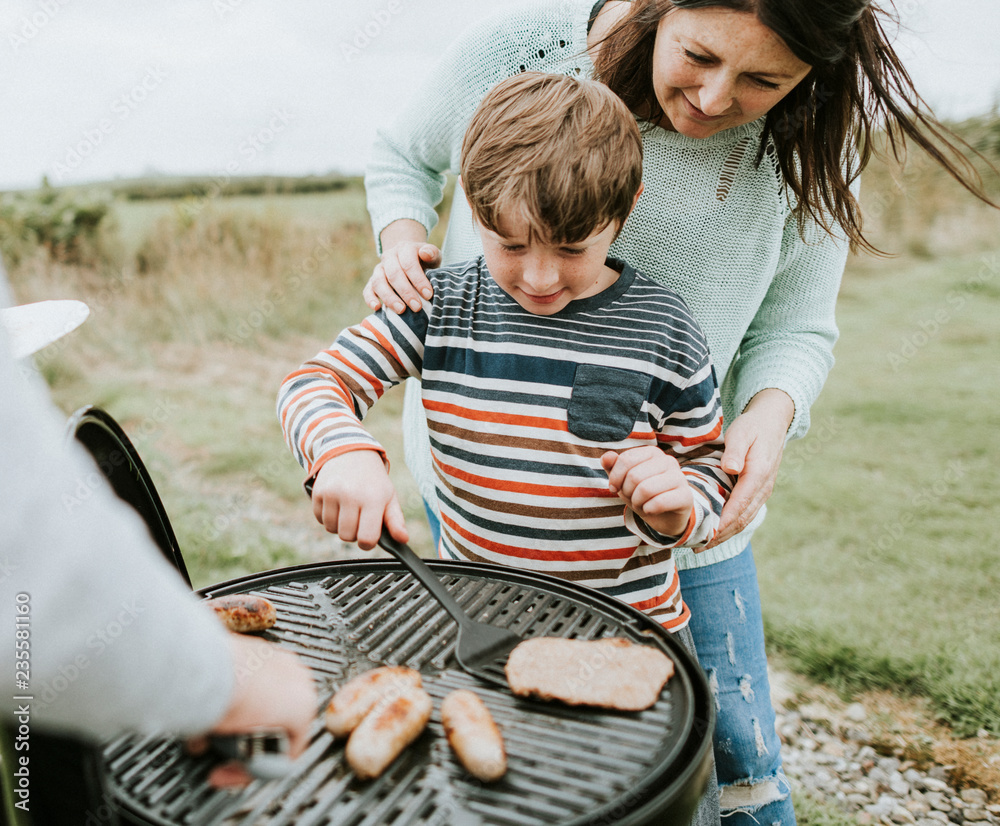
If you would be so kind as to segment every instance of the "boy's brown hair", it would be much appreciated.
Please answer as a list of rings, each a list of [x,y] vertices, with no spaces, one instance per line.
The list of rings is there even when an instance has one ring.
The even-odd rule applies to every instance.
[[[500,228],[504,215],[519,214],[527,221],[531,233],[553,244],[578,243],[613,222],[619,232],[633,205],[642,177],[642,142],[636,120],[621,100],[604,85],[564,75],[525,72],[501,82],[486,95],[470,121],[462,146],[461,181],[475,218],[487,229],[502,235]]]

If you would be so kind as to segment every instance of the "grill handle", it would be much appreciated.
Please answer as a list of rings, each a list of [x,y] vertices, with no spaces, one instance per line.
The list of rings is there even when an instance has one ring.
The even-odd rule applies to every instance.
[[[441,581],[427,566],[423,561],[408,545],[397,542],[384,526],[378,543],[381,548],[394,556],[435,598],[460,626],[468,624],[468,616]]]

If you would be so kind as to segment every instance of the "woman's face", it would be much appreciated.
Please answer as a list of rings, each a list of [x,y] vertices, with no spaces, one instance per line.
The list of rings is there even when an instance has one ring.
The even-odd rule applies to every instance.
[[[719,6],[692,9],[674,8],[660,22],[655,39],[653,62],[653,82],[656,95],[665,116],[659,125],[692,138],[705,138],[723,130],[754,121],[766,113],[806,77],[811,67],[795,56],[780,37],[761,23],[755,15]]]

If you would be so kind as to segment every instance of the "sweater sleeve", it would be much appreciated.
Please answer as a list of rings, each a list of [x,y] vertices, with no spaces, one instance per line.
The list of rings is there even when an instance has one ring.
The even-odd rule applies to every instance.
[[[741,412],[758,392],[772,387],[788,393],[796,410],[788,431],[788,438],[801,438],[809,430],[809,410],[819,393],[834,362],[832,350],[838,336],[835,318],[835,306],[848,251],[846,238],[831,236],[814,222],[808,221],[802,234],[792,213],[786,220],[778,267],[774,278],[743,339],[731,369],[733,410]]]
[[[307,472],[307,486],[326,462],[335,457],[354,450],[375,450],[385,459],[385,450],[361,424],[367,412],[388,389],[409,377],[420,377],[429,303],[419,312],[408,310],[401,315],[380,309],[361,323],[342,332],[328,350],[323,350],[285,378],[279,390],[277,412],[286,441],[296,459]]]
[[[50,403],[43,386],[12,361],[2,329],[0,333],[0,449],[5,461],[0,478],[0,598],[9,619],[23,605],[23,643],[15,660],[13,621],[7,650],[0,660],[0,675],[9,692],[28,696],[32,725],[98,739],[129,731],[188,734],[206,731],[221,717],[230,702],[235,682],[227,634],[210,610],[201,605],[156,548],[138,514],[115,496],[95,462],[75,441],[66,444],[65,419]]]
[[[466,126],[480,100],[489,88],[507,75],[502,61],[489,51],[489,44],[501,40],[496,16],[472,26],[450,45],[416,94],[412,97],[390,125],[378,129],[365,175],[367,202],[378,253],[382,253],[380,232],[393,221],[407,219],[418,221],[430,232],[438,221],[434,207],[442,200],[447,171],[457,172],[461,143]]]
[[[722,470],[721,463],[724,448],[721,406],[715,374],[707,357],[679,395],[674,392],[665,392],[663,402],[650,410],[651,415],[657,418],[657,445],[677,458],[694,496],[694,505],[685,532],[676,536],[666,536],[652,529],[630,508],[626,508],[626,524],[630,530],[652,546],[664,548],[688,547],[697,550],[705,547],[716,535],[723,507],[732,488],[732,478]]]
[[[468,123],[483,96],[500,81],[526,70],[569,73],[589,76],[593,66],[583,54],[586,48],[586,24],[592,4],[591,0],[520,0],[516,3],[499,5],[498,10],[463,31],[443,52],[441,57],[417,91],[389,125],[377,131],[365,177],[368,208],[379,254],[383,251],[378,238],[384,228],[398,219],[414,219],[430,230],[438,223],[434,208],[441,200],[447,172],[459,172],[461,143]],[[470,251],[466,249],[457,261],[465,258]]]

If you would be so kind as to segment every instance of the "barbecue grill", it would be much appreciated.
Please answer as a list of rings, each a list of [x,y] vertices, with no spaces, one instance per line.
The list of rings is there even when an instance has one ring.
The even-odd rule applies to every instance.
[[[423,735],[378,780],[361,782],[345,767],[342,743],[335,743],[318,719],[309,748],[286,779],[256,783],[239,793],[209,789],[205,781],[213,759],[189,757],[178,743],[159,739],[122,738],[105,749],[110,786],[126,813],[140,824],[280,824],[354,826],[485,824],[595,824],[687,823],[709,771],[711,705],[699,671],[681,647],[649,619],[602,595],[552,579],[481,564],[442,562],[430,563],[469,614],[528,636],[570,636],[583,639],[618,636],[663,647],[678,667],[655,706],[639,714],[614,713],[522,700],[464,674],[453,660],[454,622],[420,585],[395,562],[375,560],[302,566],[246,577],[201,591],[207,597],[247,592],[273,601],[279,622],[263,636],[298,654],[311,668],[324,701],[348,678],[377,664],[403,664],[419,669],[436,707],[450,689],[472,688],[493,713],[507,743],[509,768],[504,780],[487,786],[469,777],[449,751],[437,712]]]
[[[261,636],[298,655],[311,669],[323,705],[346,680],[376,665],[407,665],[419,670],[436,707],[427,729],[377,780],[359,781],[345,764],[343,742],[333,740],[318,714],[307,749],[285,778],[256,781],[238,792],[210,788],[206,777],[218,760],[209,755],[191,756],[177,740],[131,736],[117,738],[102,749],[107,785],[124,822],[157,826],[184,824],[288,826],[495,826],[688,824],[710,774],[714,710],[707,682],[694,660],[662,627],[636,610],[601,593],[551,577],[485,564],[437,561],[429,564],[470,616],[530,636],[558,636],[588,639],[617,636],[661,648],[675,663],[675,673],[652,708],[636,713],[619,713],[516,698],[508,690],[483,683],[461,670],[454,658],[455,622],[398,562],[387,560],[354,560],[292,567],[248,576],[200,590],[204,598],[241,593],[263,596],[277,607],[277,624]],[[442,698],[457,687],[473,689],[489,708],[503,735],[508,754],[508,773],[499,782],[485,785],[467,773],[448,747],[438,712]],[[112,480],[120,497],[132,502],[156,491],[121,429],[102,427],[99,432],[131,458],[128,463],[108,464],[136,483]],[[161,506],[145,512],[166,519]]]

